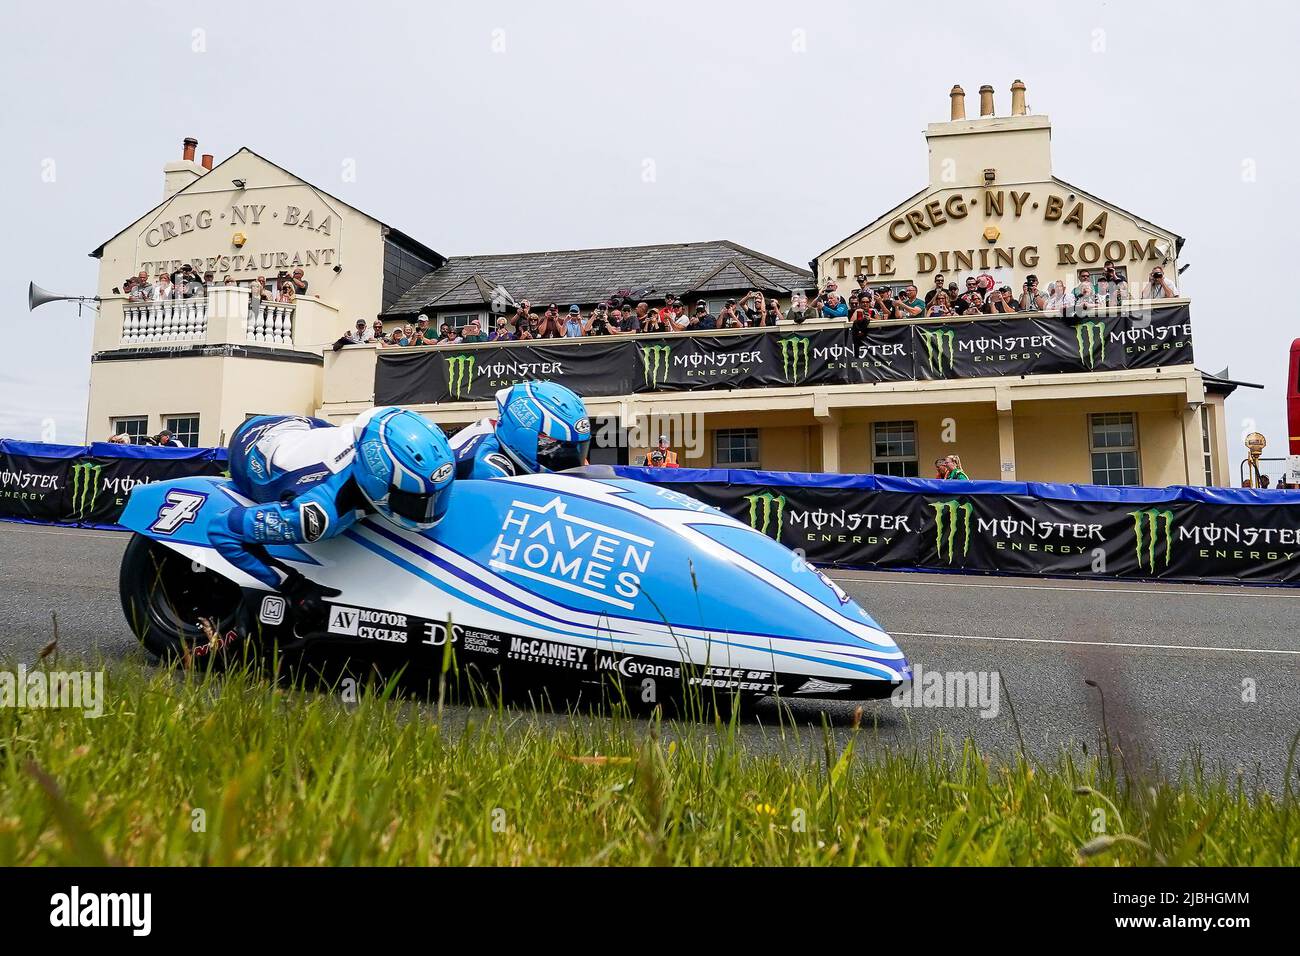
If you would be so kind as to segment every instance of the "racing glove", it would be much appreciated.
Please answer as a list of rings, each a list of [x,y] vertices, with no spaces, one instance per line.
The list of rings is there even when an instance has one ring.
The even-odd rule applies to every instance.
[[[315,583],[295,569],[290,569],[281,583],[280,590],[286,598],[297,620],[305,622],[315,622],[323,619],[327,609],[325,599],[340,596],[340,590]]]

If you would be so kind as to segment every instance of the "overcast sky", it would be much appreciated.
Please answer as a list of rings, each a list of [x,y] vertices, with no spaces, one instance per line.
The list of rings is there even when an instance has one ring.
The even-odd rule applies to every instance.
[[[244,144],[447,255],[728,238],[800,265],[926,184],[925,123],[946,120],[951,85],[996,87],[998,114],[1008,113],[1011,80],[1026,81],[1030,111],[1052,117],[1054,170],[1062,178],[1185,237],[1181,288],[1192,296],[1197,366],[1267,386],[1235,393],[1228,406],[1230,455],[1238,457],[1242,432],[1256,426],[1270,438],[1269,454],[1285,454],[1285,361],[1296,326],[1297,4],[1240,2],[1199,13],[1200,4],[1174,3],[1048,3],[649,2],[428,4],[352,3],[22,3],[6,0],[0,13],[0,170],[4,213],[0,239],[0,437],[38,438],[50,418],[58,441],[83,440],[92,317],[63,302],[27,314],[27,281],[64,293],[93,293],[97,263],[86,254],[160,201],[163,163],[176,157],[187,134],[220,161]]]

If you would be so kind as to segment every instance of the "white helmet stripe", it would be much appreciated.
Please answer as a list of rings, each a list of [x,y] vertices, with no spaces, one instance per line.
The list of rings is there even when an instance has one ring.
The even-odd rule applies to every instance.
[[[423,479],[403,466],[394,453],[388,441],[387,434],[388,423],[396,415],[401,413],[394,408],[393,413],[384,417],[379,424],[379,441],[386,451],[394,469],[392,484],[402,490],[418,493],[424,489]],[[402,478],[408,475],[414,487],[408,487]]]
[[[542,414],[542,424],[539,430],[541,434],[560,439],[574,440],[573,431],[564,420],[552,414],[547,408],[543,400],[535,394],[532,382],[525,382],[525,388],[529,396]],[[551,431],[551,425],[558,425],[562,434],[554,436]]]

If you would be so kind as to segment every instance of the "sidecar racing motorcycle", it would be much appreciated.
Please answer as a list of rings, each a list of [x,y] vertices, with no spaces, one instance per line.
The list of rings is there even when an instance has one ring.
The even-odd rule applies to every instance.
[[[472,674],[492,686],[551,690],[603,686],[634,699],[682,697],[694,689],[747,697],[870,699],[887,696],[912,674],[905,656],[888,634],[835,583],[771,537],[669,488],[616,477],[612,469],[590,466],[565,472],[454,483],[446,517],[428,532],[403,532],[372,516],[332,539],[308,545],[269,546],[271,555],[317,583],[342,592],[329,600],[327,615],[304,632],[284,598],[230,564],[208,543],[208,526],[232,507],[251,504],[226,480],[199,476],[134,487],[120,522],[134,533],[123,557],[119,588],[127,621],[146,648],[161,658],[218,659],[228,639],[263,649],[342,644],[358,655],[380,649],[415,666],[437,668],[453,653],[457,671]]]

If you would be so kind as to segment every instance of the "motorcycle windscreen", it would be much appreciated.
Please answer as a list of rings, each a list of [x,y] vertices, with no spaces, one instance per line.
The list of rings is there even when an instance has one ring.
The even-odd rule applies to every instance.
[[[538,464],[549,471],[561,471],[586,464],[590,443],[590,439],[574,442],[564,441],[545,435],[539,435],[537,456]]]

